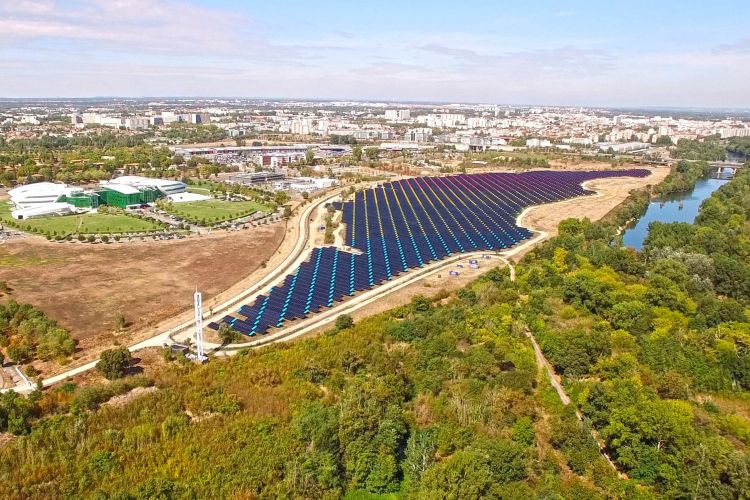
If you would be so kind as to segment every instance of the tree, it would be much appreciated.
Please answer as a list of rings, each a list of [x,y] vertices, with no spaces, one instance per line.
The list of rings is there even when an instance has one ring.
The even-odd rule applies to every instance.
[[[436,433],[434,429],[429,429],[423,430],[415,429],[408,440],[403,465],[404,475],[409,485],[413,488],[418,486],[425,472],[435,463],[436,437]]]
[[[363,152],[361,147],[359,146],[355,146],[352,150],[352,156],[355,162],[358,162],[362,160],[362,156]]]
[[[482,449],[489,458],[489,466],[492,473],[494,482],[501,483],[507,483],[524,480],[527,476],[527,462],[529,455],[526,446],[513,441],[502,439],[497,440],[487,440],[481,444]]]
[[[375,147],[369,147],[364,150],[366,156],[371,160],[377,160],[379,157],[379,148]]]
[[[444,461],[435,465],[426,471],[423,478],[421,493],[425,498],[448,498],[452,499],[481,498],[487,494],[493,482],[492,474],[484,457],[474,452],[460,451]]]
[[[274,193],[274,201],[278,206],[284,205],[289,201],[289,197],[287,193],[283,191],[278,191]]]
[[[315,161],[315,155],[313,150],[309,148],[306,152],[305,159],[305,163],[308,165],[314,165]]]
[[[112,380],[122,377],[131,364],[131,358],[129,350],[124,347],[120,347],[106,350],[101,354],[100,359],[96,366],[97,368],[107,379]]]
[[[229,344],[238,340],[241,338],[241,334],[236,330],[226,323],[222,323],[218,330],[218,334],[221,340],[223,345]]]

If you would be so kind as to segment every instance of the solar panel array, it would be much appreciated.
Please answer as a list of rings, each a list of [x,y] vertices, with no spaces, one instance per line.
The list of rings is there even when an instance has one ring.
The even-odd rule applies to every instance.
[[[305,317],[310,314],[333,306],[335,302],[391,279],[398,274],[457,253],[508,248],[531,236],[530,231],[515,224],[516,217],[525,207],[557,201],[592,193],[581,186],[582,182],[596,178],[619,176],[645,177],[649,172],[645,170],[634,170],[574,172],[534,171],[520,174],[494,173],[414,178],[390,182],[376,188],[356,192],[352,201],[335,204],[336,208],[343,211],[346,244],[360,252],[347,252],[334,247],[315,248],[310,258],[266,295],[259,295],[251,305],[243,305],[237,313],[226,317],[221,320],[240,332],[251,336],[281,325],[286,321]],[[220,324],[212,323],[208,326],[217,330]]]

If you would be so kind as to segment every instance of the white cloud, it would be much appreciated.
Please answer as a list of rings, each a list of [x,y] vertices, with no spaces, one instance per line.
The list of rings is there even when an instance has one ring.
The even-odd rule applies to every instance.
[[[0,0],[0,96],[173,95],[263,96],[513,102],[606,105],[748,105],[750,97],[743,88],[750,77],[750,39],[699,50],[666,52],[655,47],[641,53],[596,39],[566,38],[558,44],[543,37],[522,39],[498,32],[438,31],[417,26],[411,31],[340,31],[333,24],[329,30],[269,31],[249,14],[172,0]]]
[[[19,2],[0,2],[0,38],[17,46],[23,47],[46,41],[58,42],[67,41],[89,44],[91,49],[122,52],[137,51],[148,53],[188,52],[206,54],[212,52],[238,53],[241,49],[246,50],[270,48],[263,38],[246,30],[254,24],[242,15],[216,9],[209,9],[186,3],[169,0],[83,0],[73,3],[56,0],[26,0]]]

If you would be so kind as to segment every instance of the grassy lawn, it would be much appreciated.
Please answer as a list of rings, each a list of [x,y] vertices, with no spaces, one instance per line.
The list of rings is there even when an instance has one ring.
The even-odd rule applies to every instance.
[[[202,194],[208,196],[210,195],[211,191],[209,188],[200,187],[189,185],[187,189],[189,193],[190,192],[193,193]]]
[[[124,215],[102,214],[87,214],[36,218],[25,220],[17,221],[11,217],[10,212],[11,206],[7,203],[2,203],[0,207],[0,220],[3,224],[11,226],[14,222],[16,227],[22,230],[35,232],[43,234],[64,235],[77,233],[86,234],[102,234],[157,231],[163,228],[152,222]]]
[[[206,180],[193,180],[188,186],[188,190],[192,192],[192,189],[203,190],[209,192],[212,190],[217,189],[222,184],[214,181]]]
[[[208,223],[226,221],[246,216],[257,211],[270,211],[269,206],[253,201],[245,201],[233,202],[221,200],[208,200],[204,201],[177,203],[171,204],[167,210],[171,213],[197,223],[204,220]]]

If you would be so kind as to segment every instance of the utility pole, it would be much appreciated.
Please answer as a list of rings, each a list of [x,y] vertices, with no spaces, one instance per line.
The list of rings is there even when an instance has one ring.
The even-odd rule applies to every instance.
[[[194,296],[195,318],[195,322],[196,328],[195,333],[196,355],[198,361],[202,363],[207,360],[204,350],[203,337],[202,303],[202,294],[196,289]]]

